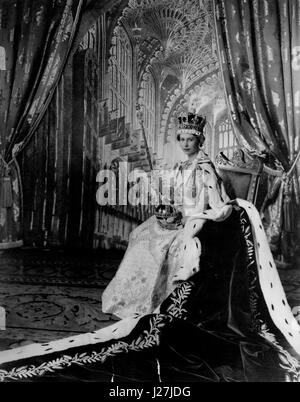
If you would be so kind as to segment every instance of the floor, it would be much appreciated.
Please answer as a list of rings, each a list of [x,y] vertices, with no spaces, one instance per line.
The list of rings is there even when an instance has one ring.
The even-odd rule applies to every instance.
[[[36,342],[41,343],[99,329],[116,321],[116,317],[101,313],[101,294],[116,270],[122,258],[122,252],[96,251],[82,252],[27,249],[5,251],[0,254],[0,305],[6,309],[6,330],[0,330],[0,351]],[[300,269],[296,270],[283,270],[279,271],[291,307],[300,306]]]
[[[35,342],[45,342],[99,329],[116,321],[116,317],[102,313],[101,306],[101,296],[104,289],[114,274],[122,257],[122,252],[95,252],[91,251],[83,253],[26,249],[5,251],[0,254],[0,305],[6,309],[6,330],[0,330],[0,350],[16,347]]]

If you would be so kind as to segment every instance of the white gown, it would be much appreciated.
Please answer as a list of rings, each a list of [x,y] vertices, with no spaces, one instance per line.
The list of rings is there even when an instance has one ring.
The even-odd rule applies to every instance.
[[[229,200],[222,183],[218,179],[212,164],[205,154],[199,153],[196,159],[191,162],[183,162],[174,167],[175,181],[175,191],[180,191],[180,186],[183,186],[183,203],[176,206],[187,219],[185,226],[175,230],[169,230],[161,227],[157,222],[155,215],[149,218],[131,233],[127,250],[116,274],[105,290],[102,296],[102,310],[106,313],[111,313],[121,318],[152,313],[174,289],[178,281],[187,279],[200,269],[199,264],[201,252],[201,245],[199,239],[194,237],[201,229],[206,220],[222,221],[230,215],[232,207],[226,204]]]

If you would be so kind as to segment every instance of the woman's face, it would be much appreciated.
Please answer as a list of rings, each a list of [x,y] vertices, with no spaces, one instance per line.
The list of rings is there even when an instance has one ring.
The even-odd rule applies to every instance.
[[[199,151],[199,144],[200,144],[199,140],[195,135],[191,134],[180,134],[179,141],[180,146],[183,151],[187,156],[191,156]]]

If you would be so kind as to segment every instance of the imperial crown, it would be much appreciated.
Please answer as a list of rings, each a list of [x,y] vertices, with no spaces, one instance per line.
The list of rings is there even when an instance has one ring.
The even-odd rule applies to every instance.
[[[199,135],[204,132],[203,131],[204,127],[206,123],[206,117],[204,117],[193,113],[189,113],[181,115],[178,119],[178,125],[177,134],[184,133],[189,133]]]

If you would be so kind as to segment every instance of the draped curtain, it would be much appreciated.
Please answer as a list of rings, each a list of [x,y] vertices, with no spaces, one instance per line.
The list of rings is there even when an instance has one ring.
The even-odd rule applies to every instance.
[[[50,102],[71,48],[83,7],[84,0],[0,0],[0,167],[0,248],[12,247],[21,244],[21,235],[22,195],[20,178],[17,161],[17,156],[26,145],[39,124]]]
[[[269,176],[269,193],[265,203],[263,213],[267,235],[274,253],[288,261],[294,257],[297,251],[299,227],[297,228],[299,204],[299,180],[300,166],[299,162],[300,112],[300,1],[293,0],[214,0],[216,36],[225,91],[232,123],[241,146],[248,153],[262,158],[266,166],[276,170],[275,175]]]

